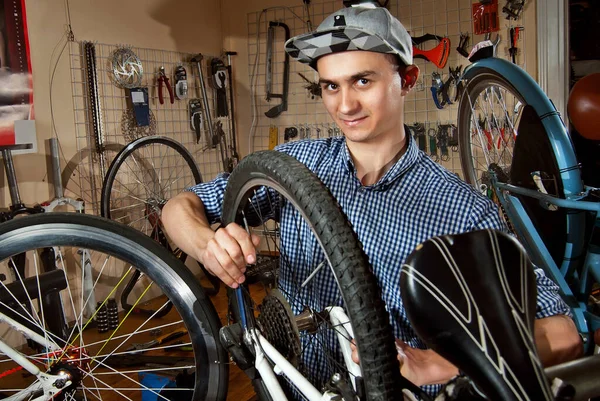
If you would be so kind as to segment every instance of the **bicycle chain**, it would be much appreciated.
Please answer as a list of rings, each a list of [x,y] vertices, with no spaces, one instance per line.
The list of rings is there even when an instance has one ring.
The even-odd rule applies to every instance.
[[[257,320],[261,327],[261,331],[264,337],[294,366],[298,368],[299,356],[301,353],[301,349],[299,333],[294,318],[292,311],[284,297],[279,290],[274,289],[265,297],[260,307],[260,314]]]
[[[100,154],[104,151],[104,142],[102,120],[102,112],[99,99],[97,70],[95,44],[91,42],[84,42],[83,45],[86,68],[87,90],[88,99],[90,107],[91,121],[93,130],[92,134],[94,139],[96,152]]]

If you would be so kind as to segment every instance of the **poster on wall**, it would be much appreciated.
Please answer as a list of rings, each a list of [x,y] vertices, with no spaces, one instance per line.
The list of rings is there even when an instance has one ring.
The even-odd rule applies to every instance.
[[[33,86],[30,53],[25,7],[25,0],[0,0],[0,145],[31,143],[34,147],[29,150],[17,152],[37,152],[37,143],[35,129],[33,99]]]

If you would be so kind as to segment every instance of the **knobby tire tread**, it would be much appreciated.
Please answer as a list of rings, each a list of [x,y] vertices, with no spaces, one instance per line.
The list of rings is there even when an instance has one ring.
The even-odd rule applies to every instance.
[[[285,189],[287,195],[303,209],[322,244],[324,251],[328,254],[343,297],[347,313],[351,321],[356,341],[359,345],[361,365],[368,400],[394,400],[402,398],[400,385],[401,379],[392,330],[379,287],[357,236],[335,199],[321,181],[306,167],[290,155],[274,151],[258,151],[246,157],[230,176],[223,204],[223,225],[233,222],[240,224],[236,202],[242,187],[250,180],[258,178],[275,182]]]

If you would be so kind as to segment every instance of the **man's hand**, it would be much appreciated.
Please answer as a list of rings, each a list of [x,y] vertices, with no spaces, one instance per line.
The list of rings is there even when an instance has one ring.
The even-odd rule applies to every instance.
[[[400,371],[402,375],[416,385],[419,386],[430,384],[441,384],[445,383],[458,374],[458,369],[453,365],[438,354],[432,350],[424,350],[411,347],[400,339],[396,339],[396,347],[398,351],[398,357],[401,367]],[[357,348],[351,342],[352,354],[352,358],[355,363],[359,363]]]
[[[257,235],[250,235],[242,227],[234,222],[223,228],[218,229],[207,243],[206,248],[199,253],[198,259],[205,267],[209,271],[220,279],[227,285],[234,288],[245,281],[244,274],[246,270],[246,264],[251,264],[256,262],[256,252],[255,247],[259,245],[260,239]]]

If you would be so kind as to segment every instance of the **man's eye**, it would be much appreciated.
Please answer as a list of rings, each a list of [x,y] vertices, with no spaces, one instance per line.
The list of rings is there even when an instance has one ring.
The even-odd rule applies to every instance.
[[[324,89],[330,91],[334,91],[339,87],[335,84],[326,84],[325,86],[324,84]]]
[[[357,83],[359,86],[363,86],[367,85],[370,81],[369,80],[365,78],[362,78],[358,80]]]

